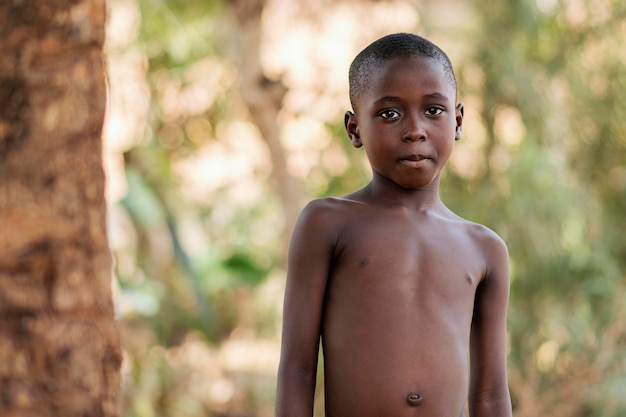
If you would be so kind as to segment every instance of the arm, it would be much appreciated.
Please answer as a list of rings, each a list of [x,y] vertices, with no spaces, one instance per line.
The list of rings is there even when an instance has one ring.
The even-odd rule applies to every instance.
[[[283,323],[281,353],[278,377],[276,408],[276,417],[309,417],[313,415],[313,404],[315,388],[322,313],[327,278],[335,240],[328,209],[322,202],[318,201],[310,204],[304,209],[295,226],[289,249],[287,281],[283,310]]]
[[[470,353],[471,373],[469,403],[469,411],[470,417],[508,417],[512,415],[510,398],[507,379],[506,346],[506,316],[509,294],[509,261],[507,247],[500,238],[493,234],[485,240],[484,246],[488,265],[485,277],[479,285],[476,293],[470,341]]]

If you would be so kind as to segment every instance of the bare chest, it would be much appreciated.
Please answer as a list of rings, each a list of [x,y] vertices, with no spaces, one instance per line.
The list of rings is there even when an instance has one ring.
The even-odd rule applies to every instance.
[[[355,222],[340,235],[332,265],[331,279],[340,280],[347,286],[357,285],[363,289],[370,287],[400,288],[411,293],[428,292],[452,297],[468,293],[473,294],[485,271],[485,261],[478,246],[459,222],[426,220],[422,221],[403,218],[382,219],[369,218]]]

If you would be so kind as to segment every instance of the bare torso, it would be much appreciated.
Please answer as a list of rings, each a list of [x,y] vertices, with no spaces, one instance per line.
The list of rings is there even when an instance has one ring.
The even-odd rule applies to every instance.
[[[338,227],[325,294],[321,331],[324,356],[326,417],[397,417],[404,416],[455,417],[462,416],[468,390],[468,346],[476,289],[485,272],[486,264],[480,245],[480,238],[487,228],[462,220],[446,209],[415,212],[400,206],[383,206],[345,199],[328,199],[323,203],[334,216],[332,223]],[[416,404],[411,405],[406,397],[412,394]]]

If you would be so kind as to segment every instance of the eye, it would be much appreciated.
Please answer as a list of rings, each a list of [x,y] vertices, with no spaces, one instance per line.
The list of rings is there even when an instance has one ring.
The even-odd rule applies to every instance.
[[[425,112],[426,115],[429,116],[437,116],[441,114],[441,113],[445,110],[439,107],[433,106],[432,107],[428,107]]]
[[[384,110],[379,114],[383,119],[390,120],[396,119],[400,117],[400,113],[395,110]]]

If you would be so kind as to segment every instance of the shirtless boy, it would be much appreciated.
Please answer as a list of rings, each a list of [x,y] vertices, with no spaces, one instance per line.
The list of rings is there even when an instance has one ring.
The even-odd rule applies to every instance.
[[[393,34],[380,39],[361,51],[350,67],[350,96],[353,112],[346,112],[345,125],[350,142],[357,148],[363,147],[373,170],[373,178],[367,186],[345,197],[316,199],[305,208],[296,224],[290,245],[276,411],[276,417],[312,417],[319,343],[321,339],[324,359],[325,409],[327,417],[462,417],[467,399],[470,417],[511,417],[506,368],[506,314],[509,291],[508,253],[504,242],[490,229],[458,217],[441,202],[438,189],[441,173],[461,132],[464,105],[456,102],[456,82],[449,59],[437,46],[413,34]]]

